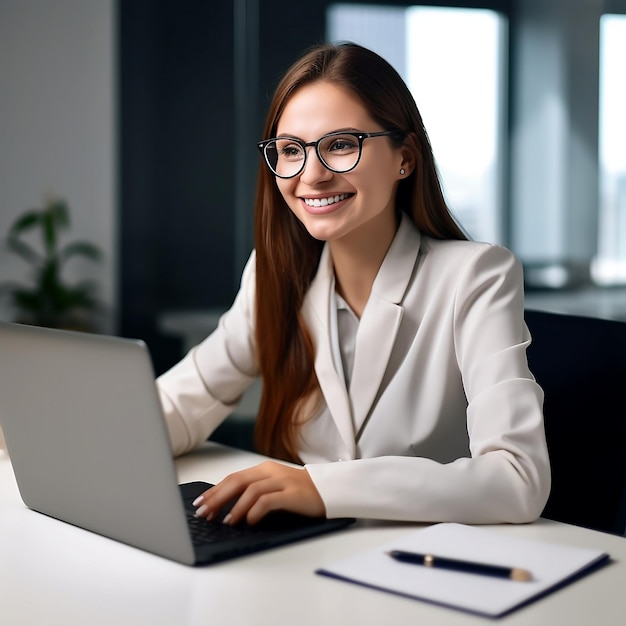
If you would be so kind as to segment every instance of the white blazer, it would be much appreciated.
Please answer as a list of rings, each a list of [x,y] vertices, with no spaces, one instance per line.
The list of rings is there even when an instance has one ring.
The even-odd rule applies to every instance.
[[[523,318],[523,277],[520,265],[511,252],[499,246],[465,241],[440,241],[421,235],[405,216],[375,280],[359,324],[349,392],[334,365],[330,317],[337,314],[333,304],[334,274],[328,247],[324,248],[318,270],[302,307],[316,350],[315,369],[324,399],[322,409],[302,426],[298,451],[324,502],[328,517],[348,516],[414,521],[453,521],[467,523],[530,522],[540,515],[550,491],[550,472],[542,415],[543,393],[529,371],[525,352],[531,338]],[[258,374],[254,334],[255,260],[253,252],[244,271],[239,292],[231,309],[223,315],[215,332],[157,380],[175,454],[180,454],[202,443],[236,405],[240,396]]]

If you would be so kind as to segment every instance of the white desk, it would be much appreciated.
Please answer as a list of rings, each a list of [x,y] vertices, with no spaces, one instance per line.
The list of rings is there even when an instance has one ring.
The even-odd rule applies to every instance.
[[[415,528],[408,524],[360,523],[348,530],[214,566],[197,568],[183,566],[70,526],[26,509],[20,500],[9,459],[0,450],[0,624],[8,626],[207,626],[281,626],[390,625],[450,626],[495,623],[490,620],[314,575],[316,568],[369,547],[380,545]],[[626,623],[626,539],[540,519],[536,524],[521,526],[494,526],[494,531],[533,539],[602,549],[612,555],[614,563],[502,619],[498,624],[538,626],[620,626]],[[201,479],[215,482],[228,473],[259,461],[256,455],[209,444],[205,448],[178,460],[180,482]]]

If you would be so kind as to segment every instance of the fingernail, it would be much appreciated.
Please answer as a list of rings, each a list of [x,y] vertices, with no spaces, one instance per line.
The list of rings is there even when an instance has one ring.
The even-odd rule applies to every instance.
[[[192,503],[192,506],[196,507],[200,505],[203,502],[204,498],[201,494],[200,496],[195,499]]]
[[[224,524],[230,524],[230,523],[232,519],[232,516],[229,512],[222,520]]]
[[[201,506],[196,510],[195,515],[196,517],[200,517],[204,515],[204,513],[206,513],[208,509],[207,505],[202,505],[204,506]]]

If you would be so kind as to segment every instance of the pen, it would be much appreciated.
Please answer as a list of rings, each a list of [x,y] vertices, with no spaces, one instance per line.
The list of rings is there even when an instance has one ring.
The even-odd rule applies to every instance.
[[[528,570],[454,559],[435,556],[431,554],[422,554],[409,552],[398,550],[393,550],[386,553],[392,558],[400,562],[411,564],[457,571],[511,579],[512,580],[525,582],[532,580],[532,575]]]

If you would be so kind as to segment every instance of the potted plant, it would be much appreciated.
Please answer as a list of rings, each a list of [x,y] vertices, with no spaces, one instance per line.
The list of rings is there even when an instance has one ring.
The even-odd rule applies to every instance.
[[[101,306],[96,296],[96,285],[91,281],[83,281],[73,285],[67,284],[62,277],[63,269],[69,260],[76,257],[82,257],[90,261],[98,261],[102,255],[100,249],[92,243],[79,241],[61,245],[59,232],[70,227],[70,211],[66,201],[59,199],[51,199],[44,203],[44,208],[30,210],[18,217],[9,229],[5,242],[7,248],[26,262],[31,268],[32,280],[28,285],[9,280],[0,283],[0,297],[8,299],[15,310],[17,322],[41,326],[89,331],[95,330],[95,317]],[[40,245],[34,245],[26,239],[28,234],[39,231]]]

